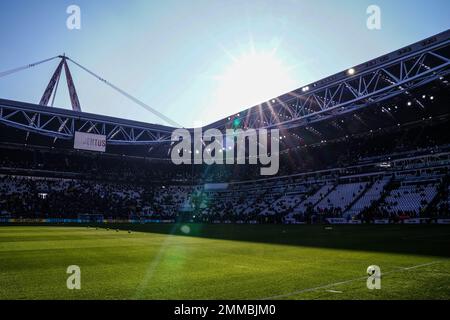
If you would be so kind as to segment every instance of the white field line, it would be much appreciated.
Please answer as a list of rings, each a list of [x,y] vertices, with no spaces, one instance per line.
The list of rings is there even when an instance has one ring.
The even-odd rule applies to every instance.
[[[285,298],[291,296],[313,291],[324,289],[328,289],[328,288],[357,281],[366,280],[369,276],[365,276],[361,277],[348,280],[332,283],[316,287],[299,290],[292,292],[284,294],[263,298],[260,300],[269,300]],[[392,273],[400,272],[418,268],[427,266],[435,264],[442,262],[443,261],[433,261],[431,262],[422,264],[409,267],[403,267],[396,270],[389,271],[381,274],[381,276]]]

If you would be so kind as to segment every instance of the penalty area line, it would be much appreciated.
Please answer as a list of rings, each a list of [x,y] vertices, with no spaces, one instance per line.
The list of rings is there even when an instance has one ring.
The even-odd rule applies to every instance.
[[[280,299],[308,292],[317,291],[317,290],[326,289],[336,286],[362,280],[366,280],[369,276],[365,276],[357,278],[342,281],[328,284],[316,287],[299,290],[284,294],[277,295],[260,299],[261,300],[269,300]],[[394,273],[410,270],[423,267],[433,265],[443,261],[433,261],[431,262],[417,265],[409,267],[404,267],[394,270],[389,271],[381,274],[381,276],[389,274]]]

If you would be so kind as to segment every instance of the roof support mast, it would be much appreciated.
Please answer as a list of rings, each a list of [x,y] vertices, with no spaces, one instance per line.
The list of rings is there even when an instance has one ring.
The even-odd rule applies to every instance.
[[[50,99],[52,98],[51,107],[53,104],[61,75],[62,69],[64,66],[64,71],[66,75],[66,80],[68,87],[72,108],[72,110],[81,112],[82,111],[77,93],[67,61],[70,61],[83,70],[109,86],[133,102],[147,110],[174,127],[180,128],[183,127],[157,110],[116,86],[70,58],[63,54],[64,55],[57,56],[20,67],[2,72],[0,72],[0,78],[41,64],[59,58],[61,60],[52,77],[49,82],[39,103],[42,106],[49,106]]]
[[[75,111],[81,111],[81,108],[79,100],[73,80],[72,76],[67,63],[67,57],[64,55],[58,57],[61,58],[61,62],[59,64],[50,80],[44,93],[38,105],[48,106],[48,104],[53,93],[52,105],[53,107],[53,102],[56,95],[59,81],[63,66],[65,74],[70,97],[72,109]]]

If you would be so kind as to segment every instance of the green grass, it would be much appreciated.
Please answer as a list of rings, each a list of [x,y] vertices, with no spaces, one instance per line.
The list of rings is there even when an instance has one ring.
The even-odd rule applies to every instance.
[[[0,299],[261,299],[273,297],[281,299],[450,299],[450,226],[334,226],[332,230],[327,230],[322,226],[239,225],[189,225],[189,234],[185,235],[180,229],[182,225],[152,225],[120,226],[120,231],[73,226],[17,226],[0,226]],[[380,266],[382,273],[381,290],[369,290],[366,286],[366,268],[373,264]],[[68,265],[78,265],[81,269],[81,290],[68,290],[66,286]]]

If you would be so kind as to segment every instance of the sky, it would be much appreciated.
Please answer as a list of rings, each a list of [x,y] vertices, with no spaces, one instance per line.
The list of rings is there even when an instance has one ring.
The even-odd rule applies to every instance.
[[[187,127],[206,125],[300,87],[448,29],[450,25],[450,0],[313,0],[163,0],[107,0],[19,0],[11,1],[1,0],[0,5],[0,72],[52,57],[63,53],[130,94],[138,98],[182,126]],[[164,120],[130,101],[74,65],[69,64],[83,111],[152,123],[167,124]],[[38,103],[58,63],[54,60],[48,63],[0,78],[0,98]],[[369,5],[377,5],[381,11],[381,30],[368,30],[366,23],[369,16],[366,11]],[[77,5],[80,9],[81,28],[71,30],[65,25],[69,15],[66,10],[69,5]],[[55,100],[55,106],[70,109],[70,104],[63,76]]]

